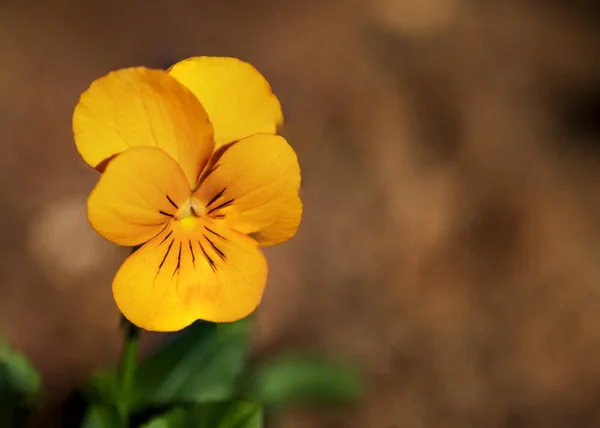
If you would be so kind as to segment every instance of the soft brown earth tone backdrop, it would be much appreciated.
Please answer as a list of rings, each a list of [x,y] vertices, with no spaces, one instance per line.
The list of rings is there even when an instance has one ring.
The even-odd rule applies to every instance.
[[[134,65],[163,67],[190,55],[236,56],[252,62],[268,77],[282,101],[288,124],[283,131],[299,154],[303,170],[304,222],[295,240],[267,252],[272,266],[267,293],[259,312],[255,343],[258,356],[295,346],[309,346],[362,362],[370,376],[366,400],[350,412],[297,413],[281,424],[285,427],[414,428],[600,427],[600,139],[599,135],[600,57],[598,48],[600,15],[594,1],[444,0],[66,1],[1,1],[0,6],[0,196],[0,327],[18,348],[28,353],[45,376],[48,415],[68,390],[97,366],[114,362],[119,352],[118,317],[108,284],[125,253],[97,237],[86,222],[84,203],[97,175],[77,157],[69,124],[76,99],[92,80],[115,68]]]

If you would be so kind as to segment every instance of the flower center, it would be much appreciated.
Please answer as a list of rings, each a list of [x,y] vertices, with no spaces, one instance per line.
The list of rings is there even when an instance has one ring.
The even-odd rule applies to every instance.
[[[193,216],[200,217],[206,215],[206,210],[205,206],[196,199],[192,197],[184,202],[179,208],[175,215],[175,219],[180,220],[187,217]]]
[[[206,215],[206,210],[205,206],[196,199],[192,197],[184,202],[179,208],[174,216],[175,220],[181,221],[182,226],[191,226],[196,222],[197,218]]]
[[[206,217],[213,219],[225,219],[227,212],[231,207],[234,202],[233,198],[227,199],[224,195],[228,189],[224,188],[211,198],[208,203],[201,202],[199,198],[192,196],[179,206],[166,194],[166,197],[170,204],[177,210],[174,214],[164,211],[158,211],[162,214],[173,219],[182,226],[187,229],[194,229],[198,224],[201,218]]]

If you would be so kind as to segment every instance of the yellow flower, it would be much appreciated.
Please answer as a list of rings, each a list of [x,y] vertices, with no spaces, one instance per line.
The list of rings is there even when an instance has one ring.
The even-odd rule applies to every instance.
[[[73,127],[77,148],[87,163],[103,172],[88,201],[88,218],[94,229],[106,239],[123,246],[143,246],[125,260],[113,281],[113,293],[119,309],[133,323],[148,330],[172,331],[181,329],[198,319],[220,322],[236,321],[250,314],[260,302],[267,278],[267,263],[258,246],[276,245],[290,239],[296,232],[303,211],[299,195],[300,171],[296,155],[285,139],[273,134],[283,119],[279,102],[264,77],[251,65],[233,58],[198,57],[182,61],[167,71],[138,67],[115,71],[95,81],[83,94],[74,112]]]

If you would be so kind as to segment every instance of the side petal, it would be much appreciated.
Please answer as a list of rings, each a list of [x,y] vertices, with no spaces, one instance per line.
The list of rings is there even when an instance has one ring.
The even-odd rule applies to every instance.
[[[190,196],[191,190],[184,174],[179,165],[161,149],[150,147],[140,147],[127,150],[114,158],[108,165],[88,199],[87,210],[89,222],[98,233],[107,239],[119,245],[130,246],[142,244],[158,234],[174,216],[178,208]]]
[[[91,85],[82,95],[75,109],[73,117],[73,127],[76,145],[84,160],[93,167],[101,170],[108,159],[130,147],[145,146],[152,146],[161,148],[179,163],[187,177],[191,187],[195,187],[199,175],[211,156],[214,148],[212,126],[204,109],[196,97],[183,85],[164,71],[138,67],[115,71],[95,81]]]
[[[255,241],[235,231],[212,224],[207,227],[205,222],[196,218],[187,218],[194,223],[174,222],[170,231],[166,230],[129,257],[120,268],[113,282],[113,294],[118,307],[131,322],[144,329],[155,331],[173,331],[180,330],[198,319],[216,322],[232,322],[249,315],[258,305],[262,297],[267,275],[267,264]]]
[[[277,125],[283,124],[283,117],[279,101],[272,91],[268,81],[251,65],[236,58],[208,57],[193,57],[180,62],[171,67],[169,73],[190,89],[198,98],[206,110],[214,127],[215,142],[217,147],[259,133],[275,134]]]
[[[292,238],[296,233],[299,227],[303,210],[302,200],[296,195],[286,202],[282,202],[282,205],[287,205],[287,215],[283,215],[276,220],[275,222],[257,232],[251,234],[251,237],[257,241],[262,246],[273,246],[284,242]]]
[[[231,227],[245,234],[255,233],[267,246],[283,242],[294,235],[298,227],[302,213],[302,205],[298,196],[300,184],[300,169],[296,154],[284,138],[275,135],[257,134],[234,143],[223,152],[194,195],[206,207],[207,215],[220,220]],[[265,236],[261,238],[260,232],[264,232]]]

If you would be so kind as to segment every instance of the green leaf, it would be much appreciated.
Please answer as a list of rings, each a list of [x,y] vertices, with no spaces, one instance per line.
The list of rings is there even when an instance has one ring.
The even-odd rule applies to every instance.
[[[115,409],[109,406],[101,405],[94,405],[88,408],[81,426],[83,428],[115,428],[122,425],[117,414]]]
[[[145,424],[140,427],[142,428],[186,428],[186,411],[182,408],[178,408],[166,414],[155,417]]]
[[[248,401],[238,401],[230,405],[217,426],[217,428],[261,428],[263,425],[263,414],[262,407],[255,403]]]
[[[189,327],[179,336],[141,363],[136,374],[135,394],[138,407],[150,404],[155,405],[162,405],[174,402],[196,403],[210,401],[221,401],[231,399],[239,376],[244,367],[248,351],[248,343],[249,325],[247,319],[235,323],[219,324],[200,322]]]
[[[9,345],[7,341],[0,339],[0,426],[10,427],[14,424],[19,424],[26,415],[34,409],[38,402],[41,394],[41,379],[38,373],[25,356],[13,350]]]
[[[245,391],[247,395],[267,406],[280,406],[297,403],[310,404],[341,404],[353,402],[360,397],[363,387],[362,378],[359,371],[356,367],[333,360],[314,356],[288,355],[289,356],[278,357],[258,367],[251,377]]]
[[[246,401],[237,401],[228,403],[205,403],[194,405],[188,408],[178,408],[167,413],[154,418],[141,427],[144,428],[263,428],[262,408],[258,404]]]
[[[86,398],[90,403],[113,405],[119,398],[119,394],[117,382],[117,372],[114,370],[98,370],[88,379],[83,390]]]

